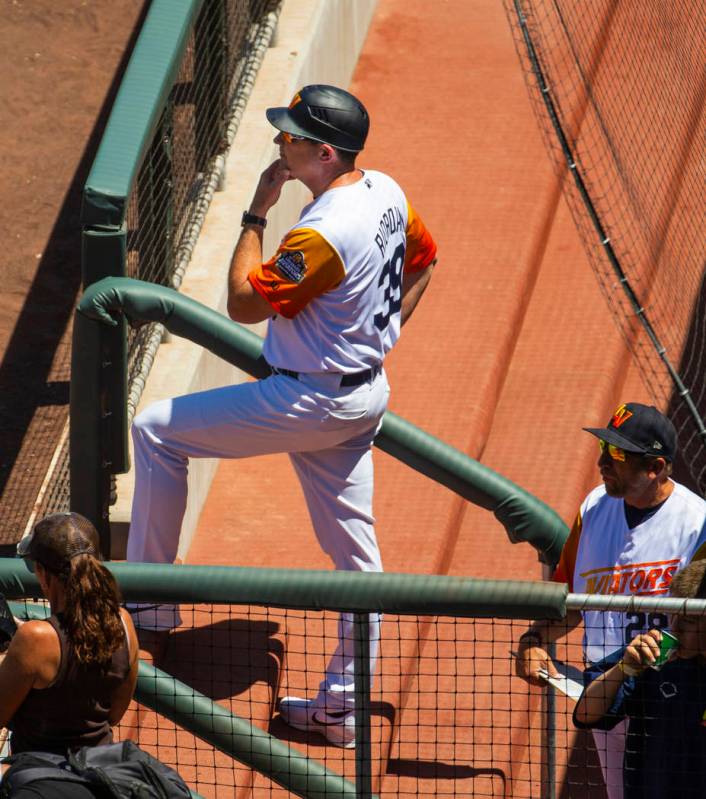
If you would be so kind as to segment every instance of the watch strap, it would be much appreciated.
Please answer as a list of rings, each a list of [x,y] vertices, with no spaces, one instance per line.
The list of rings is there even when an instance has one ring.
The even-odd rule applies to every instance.
[[[244,210],[241,221],[241,226],[250,225],[256,225],[265,228],[267,224],[267,219],[248,212]]]

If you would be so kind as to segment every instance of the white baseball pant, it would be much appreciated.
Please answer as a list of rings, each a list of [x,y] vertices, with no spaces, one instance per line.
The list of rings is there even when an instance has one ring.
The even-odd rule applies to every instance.
[[[132,562],[174,562],[186,503],[188,458],[196,457],[239,458],[287,451],[300,480],[317,539],[338,570],[383,571],[372,515],[373,475],[372,442],[380,426],[390,393],[384,369],[376,378],[357,387],[340,387],[340,375],[329,373],[303,374],[298,378],[276,374],[264,380],[221,388],[154,403],[135,418],[132,430],[136,474],[127,557]],[[320,687],[320,700],[333,707],[353,707],[353,627],[351,614],[342,614],[339,623],[339,642]],[[165,606],[134,615],[136,625],[166,630],[180,624],[177,608]],[[371,614],[371,671],[374,667],[379,636],[379,619]]]
[[[592,731],[606,787],[607,799],[623,799],[623,765],[628,722],[624,720],[610,730],[593,729]]]

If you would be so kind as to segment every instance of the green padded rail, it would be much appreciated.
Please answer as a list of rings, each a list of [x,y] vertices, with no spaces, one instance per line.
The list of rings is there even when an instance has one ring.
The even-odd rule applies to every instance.
[[[567,585],[562,583],[464,578],[442,575],[428,575],[234,567],[108,562],[106,566],[115,576],[127,601],[248,605],[363,613],[380,612],[401,614],[514,619],[564,619]],[[0,591],[10,598],[41,596],[39,586],[34,574],[22,559],[4,557],[0,562]]]
[[[541,562],[553,565],[557,562],[568,533],[568,527],[551,508],[501,475],[388,411],[375,442],[377,446],[416,470],[444,485],[464,498],[491,511],[504,526],[511,542],[529,542],[538,552]],[[118,325],[116,315],[122,312],[132,324],[142,321],[160,322],[172,333],[188,339],[204,347],[253,376],[260,378],[269,375],[269,368],[262,357],[262,339],[221,314],[169,288],[129,278],[113,277],[104,279],[88,287],[78,306],[79,312],[89,318],[110,325]]]
[[[125,217],[127,199],[130,193],[138,170],[178,71],[192,24],[204,0],[152,0],[150,7],[112,109],[97,155],[84,188],[81,216],[81,225],[120,227]]]
[[[137,701],[176,723],[199,738],[251,768],[266,775],[273,781],[300,797],[356,797],[355,785],[315,760],[309,758],[247,721],[232,714],[206,696],[168,674],[141,661],[135,695]]]

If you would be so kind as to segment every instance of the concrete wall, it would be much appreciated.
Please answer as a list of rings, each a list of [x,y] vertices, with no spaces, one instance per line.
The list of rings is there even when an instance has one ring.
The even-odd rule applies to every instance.
[[[274,131],[264,117],[268,106],[288,105],[293,95],[301,86],[312,83],[327,83],[347,87],[349,83],[373,13],[378,0],[285,0],[272,47],[268,50],[226,163],[225,189],[215,195],[181,289],[184,294],[224,313],[226,304],[226,280],[230,259],[240,231],[240,216],[249,204],[261,172],[278,154],[273,141]],[[140,404],[140,409],[153,401],[246,380],[241,372],[187,341],[172,337],[159,349]],[[218,462],[212,459],[191,460],[189,471],[189,498],[181,535],[178,556],[183,559],[189,547]],[[285,229],[297,219],[300,209],[311,197],[299,182],[285,185],[279,204],[269,213],[264,245],[265,254],[274,252]],[[123,557],[130,514],[135,470],[118,478],[118,503],[110,510],[114,536],[113,557]],[[263,336],[266,322],[252,328]]]

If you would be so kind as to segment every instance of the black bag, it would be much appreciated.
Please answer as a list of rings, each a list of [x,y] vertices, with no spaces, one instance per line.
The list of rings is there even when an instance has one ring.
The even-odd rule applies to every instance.
[[[134,742],[129,740],[101,746],[84,747],[66,756],[40,752],[26,752],[6,758],[2,762],[12,764],[0,783],[0,798],[7,799],[19,788],[37,780],[46,779],[68,781],[100,789],[100,795],[114,799],[190,799],[191,794],[186,784],[178,773],[139,748]]]
[[[17,630],[17,625],[4,595],[0,592],[0,652],[5,652],[8,648],[12,638]]]

